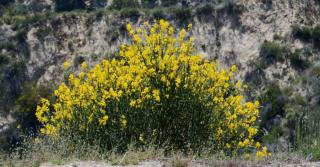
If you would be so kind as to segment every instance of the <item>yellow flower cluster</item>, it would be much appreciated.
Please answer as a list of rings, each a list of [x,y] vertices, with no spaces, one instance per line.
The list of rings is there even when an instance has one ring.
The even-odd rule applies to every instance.
[[[83,70],[78,76],[70,75],[67,82],[61,84],[55,92],[56,100],[52,106],[54,112],[49,112],[49,102],[45,100],[38,106],[36,116],[44,125],[41,132],[50,135],[64,131],[70,131],[86,135],[92,135],[98,138],[110,137],[114,133],[119,136],[128,136],[130,141],[133,137],[140,141],[145,141],[153,137],[160,142],[166,143],[164,138],[173,138],[164,134],[177,134],[182,140],[172,139],[175,143],[187,140],[185,136],[194,137],[191,132],[196,126],[207,130],[201,139],[210,140],[214,143],[217,149],[226,150],[244,149],[256,146],[253,138],[258,131],[255,126],[259,113],[259,102],[245,102],[241,93],[242,83],[233,80],[237,67],[233,65],[230,70],[218,70],[215,63],[204,59],[199,55],[195,54],[193,43],[193,39],[184,28],[176,36],[174,28],[166,21],[161,20],[151,25],[146,23],[136,31],[128,23],[127,28],[132,39],[131,43],[122,46],[118,57],[110,61],[106,59],[88,71],[86,62],[81,65]],[[196,119],[197,115],[204,120]],[[188,31],[193,27],[189,24]],[[177,128],[174,132],[171,128]]]
[[[263,148],[262,146],[262,149],[257,151],[256,153],[256,157],[259,159],[265,159],[266,157],[270,157],[271,155],[271,153],[268,153],[267,149],[268,148],[264,146]]]

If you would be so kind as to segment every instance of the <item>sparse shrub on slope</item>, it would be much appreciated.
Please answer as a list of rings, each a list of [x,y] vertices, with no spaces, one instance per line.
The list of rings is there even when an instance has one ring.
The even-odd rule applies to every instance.
[[[55,7],[56,11],[71,11],[77,9],[85,9],[86,5],[84,0],[55,0]]]
[[[161,5],[166,7],[176,5],[178,1],[176,0],[161,0]]]
[[[11,0],[2,0],[1,2],[0,0],[0,5],[4,5],[3,6],[7,5],[11,3],[13,3],[13,1]]]
[[[294,68],[303,70],[309,67],[310,63],[308,60],[309,53],[303,52],[299,50],[291,51],[288,46],[284,46],[278,43],[270,41],[264,41],[264,42],[261,47],[260,54],[261,58],[259,63],[259,67],[262,68],[266,68],[270,65],[274,63],[279,62],[283,63],[290,62],[290,63]]]
[[[152,8],[156,6],[157,5],[156,1],[158,0],[142,0],[141,3],[142,7],[148,8]]]
[[[180,23],[184,23],[188,22],[192,15],[192,13],[190,9],[186,8],[171,8],[170,10],[180,22]]]
[[[131,18],[135,20],[137,20],[139,18],[140,14],[138,9],[134,8],[124,8],[120,10],[120,14],[122,18]]]
[[[176,38],[175,30],[168,22],[161,20],[151,26],[147,23],[137,30],[133,30],[130,23],[127,27],[132,40],[130,44],[124,44],[121,48],[119,56],[111,61],[106,60],[89,70],[86,63],[81,64],[83,71],[76,76],[71,74],[68,81],[62,83],[55,92],[56,100],[51,104],[45,98],[37,108],[36,115],[39,121],[43,123],[42,133],[49,136],[66,135],[73,137],[75,141],[86,142],[99,145],[103,149],[125,148],[130,143],[134,143],[138,146],[152,143],[158,146],[170,149],[178,149],[200,151],[205,148],[214,151],[223,151],[230,155],[247,152],[257,147],[257,157],[266,157],[266,148],[257,143],[253,139],[257,132],[256,124],[259,114],[259,102],[245,102],[241,92],[241,82],[234,80],[235,65],[229,71],[223,70],[218,70],[216,64],[204,59],[195,53],[193,45],[193,38],[188,37],[188,32],[182,29]]]
[[[116,0],[115,2],[114,0],[111,7],[115,9],[129,8],[133,8],[138,7],[139,4],[138,3],[136,0]]]
[[[262,66],[267,66],[275,62],[283,62],[286,60],[287,56],[287,53],[290,51],[285,47],[284,47],[277,43],[269,41],[266,41],[262,44],[260,52],[261,57],[264,59],[263,63],[266,64]]]
[[[294,25],[292,28],[292,33],[294,37],[302,40],[306,42],[313,42],[317,48],[320,41],[320,25],[316,25],[315,27],[308,26],[304,26]]]

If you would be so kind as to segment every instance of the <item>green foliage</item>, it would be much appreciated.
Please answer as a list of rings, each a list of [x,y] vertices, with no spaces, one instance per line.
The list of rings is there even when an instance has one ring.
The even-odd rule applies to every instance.
[[[297,51],[290,53],[288,56],[288,57],[290,60],[292,66],[302,70],[307,69],[310,65],[309,61],[303,56],[304,55],[299,52],[301,51]]]
[[[212,15],[214,11],[214,7],[211,5],[206,5],[204,6],[203,6],[199,8],[196,9],[196,11],[197,15],[204,16]]]
[[[307,59],[310,53],[304,51],[296,50],[294,52],[290,50],[287,46],[284,46],[275,42],[267,41],[266,41],[262,44],[261,48],[260,53],[261,58],[259,64],[260,68],[265,68],[272,64],[272,63],[279,62],[283,63],[289,61],[294,68],[303,70],[309,68],[310,64]]]
[[[0,50],[4,49],[9,50],[15,50],[15,47],[13,43],[9,42],[0,42]]]
[[[161,3],[161,5],[167,7],[172,6],[177,4],[178,0],[162,0]]]
[[[280,44],[273,42],[268,41],[264,41],[264,42],[261,47],[260,52],[260,56],[261,56],[263,60],[262,60],[260,65],[263,69],[264,68],[275,62],[280,61],[278,62],[283,62],[285,61],[287,57],[287,53],[290,51],[285,47],[280,46]]]
[[[111,7],[111,8],[115,9],[119,9],[117,10],[124,8],[134,8],[138,7],[138,2],[135,0],[115,0],[117,1],[113,1],[113,3]]]
[[[120,10],[120,14],[122,18],[131,18],[135,20],[139,18],[140,14],[139,10],[135,8],[124,8]]]
[[[156,1],[158,0],[141,0],[141,3],[142,7],[147,8],[152,8],[156,6]]]
[[[42,28],[41,26],[35,34],[39,39],[43,39],[44,37],[48,35],[52,32],[53,32],[53,29],[49,26],[42,26]]]
[[[170,10],[169,8],[170,12],[174,14],[176,19],[178,19],[180,23],[188,23],[192,15],[192,13],[190,9],[188,8],[170,8]]]
[[[151,14],[154,18],[159,20],[160,19],[166,18],[165,17],[165,11],[162,7],[158,7],[156,8],[155,8],[151,10]]]
[[[0,6],[3,5],[1,6],[5,6],[9,4],[15,2],[11,0],[1,0],[0,2]]]
[[[312,28],[303,26],[295,25],[292,28],[292,33],[294,37],[307,41],[308,41],[313,38],[312,37],[313,32]]]
[[[9,58],[5,55],[0,54],[0,68],[4,65],[5,65],[9,63]]]
[[[196,55],[193,47],[193,40],[189,38],[185,29],[176,34],[173,27],[166,21],[161,20],[152,26],[145,22],[143,28],[135,31],[130,24],[127,25],[128,31],[132,39],[130,44],[122,46],[117,59],[105,60],[88,71],[86,62],[81,64],[83,71],[76,76],[71,74],[66,82],[61,84],[55,92],[56,99],[51,106],[49,100],[43,99],[37,109],[36,115],[39,121],[44,125],[40,130],[41,134],[53,136],[60,135],[72,136],[76,142],[87,142],[98,146],[105,150],[116,149],[120,151],[125,151],[128,144],[134,142],[137,146],[151,143],[169,150],[176,149],[187,151],[191,150],[197,152],[208,148],[212,151],[223,151],[228,155],[236,155],[239,149],[249,153],[254,143],[253,137],[257,132],[256,123],[259,112],[259,102],[244,102],[242,94],[241,83],[233,79],[236,66],[232,66],[230,70],[219,70],[215,63],[203,59],[200,55]],[[257,146],[257,156],[266,157],[266,147]]]
[[[312,160],[316,160],[316,161],[320,160],[320,122],[319,124],[320,115],[319,108],[315,110],[307,112],[303,115],[300,117],[296,119],[295,133],[293,145],[294,150],[300,152],[306,156],[310,156]]]
[[[79,66],[81,64],[85,61],[85,58],[82,56],[76,56],[74,59],[73,63],[75,67]]]
[[[86,7],[85,1],[83,0],[55,0],[55,10],[58,11],[71,11],[77,9],[85,9]]]
[[[25,82],[23,86],[22,91],[19,96],[15,102],[15,104],[14,115],[17,120],[17,122],[23,127],[21,128],[29,130],[31,129],[35,129],[36,126],[38,121],[37,120],[35,116],[36,107],[40,100],[40,97],[46,97],[50,99],[51,98],[50,96],[52,92],[52,88],[43,85],[39,86],[29,82]]]
[[[275,144],[277,143],[279,138],[283,135],[282,128],[278,125],[274,125],[269,133],[268,133],[262,137],[262,141],[265,143],[270,143]]]
[[[24,5],[19,3],[14,3],[5,8],[5,11],[6,15],[12,16],[19,15],[24,15],[28,14],[28,11],[27,6]]]
[[[24,27],[20,29],[19,29],[14,37],[14,39],[20,42],[22,42],[26,40],[27,36],[28,29]]]
[[[277,84],[273,83],[272,83],[268,85],[267,85],[263,94],[262,95],[260,100],[264,107],[265,112],[262,112],[262,119],[261,123],[262,127],[267,127],[267,123],[277,115],[282,116],[285,114],[285,108],[284,108],[287,101],[286,97],[281,89]]]
[[[320,42],[320,25],[317,25],[313,30],[313,39],[315,43],[319,44]]]
[[[319,44],[320,40],[320,25],[316,25],[315,27],[307,26],[294,25],[292,28],[292,33],[294,37],[302,40],[308,42],[314,42],[316,44]],[[314,45],[316,46],[318,45]]]

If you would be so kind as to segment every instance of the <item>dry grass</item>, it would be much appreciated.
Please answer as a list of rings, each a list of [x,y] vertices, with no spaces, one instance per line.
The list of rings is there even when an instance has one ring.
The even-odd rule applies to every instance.
[[[36,167],[46,162],[55,165],[61,165],[76,161],[92,161],[115,165],[132,165],[147,161],[155,161],[160,162],[166,166],[171,167],[186,167],[190,166],[194,167],[201,166],[228,167],[266,166],[264,165],[278,166],[282,166],[285,164],[306,164],[307,162],[301,155],[292,153],[279,153],[275,154],[270,158],[266,160],[255,160],[254,158],[250,160],[245,160],[240,157],[228,157],[221,153],[212,154],[204,152],[201,155],[195,154],[186,155],[180,152],[166,152],[161,149],[155,149],[155,147],[147,147],[144,149],[138,149],[132,146],[124,153],[117,153],[116,151],[102,152],[97,148],[95,147],[83,145],[79,145],[70,152],[70,144],[67,139],[53,140],[44,139],[37,142],[29,141],[26,146],[18,149],[12,154],[8,156],[0,153],[0,166],[11,167]]]
[[[137,164],[142,161],[158,159],[164,156],[164,150],[158,149],[157,150],[153,147],[149,147],[146,149],[142,149],[138,150],[132,147],[129,147],[128,152],[127,150],[124,154],[120,154],[115,152],[111,152],[109,155],[107,159],[108,161],[109,162],[114,165],[120,165]]]

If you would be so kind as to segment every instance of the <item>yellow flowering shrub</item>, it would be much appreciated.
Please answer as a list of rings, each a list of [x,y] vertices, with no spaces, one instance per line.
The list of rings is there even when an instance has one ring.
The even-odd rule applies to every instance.
[[[103,148],[110,149],[119,145],[124,146],[131,142],[142,144],[151,142],[159,146],[168,146],[175,149],[199,149],[210,146],[213,150],[222,150],[232,153],[238,150],[247,150],[255,148],[256,144],[253,138],[257,133],[256,123],[259,115],[259,102],[246,102],[241,93],[242,86],[240,81],[235,81],[234,76],[237,66],[233,66],[228,70],[218,70],[216,63],[204,59],[194,51],[193,39],[188,32],[193,26],[188,25],[188,30],[182,29],[177,35],[174,29],[167,21],[161,20],[151,25],[145,23],[135,31],[129,23],[127,29],[132,39],[130,43],[122,45],[118,56],[111,61],[105,60],[91,69],[87,69],[87,63],[82,64],[82,71],[76,76],[71,74],[66,82],[61,84],[55,92],[56,99],[51,105],[47,100],[43,99],[37,109],[36,115],[39,121],[43,123],[42,133],[50,136],[65,134],[73,136],[77,136],[86,141],[99,143]],[[259,156],[263,154],[259,152]]]

